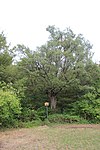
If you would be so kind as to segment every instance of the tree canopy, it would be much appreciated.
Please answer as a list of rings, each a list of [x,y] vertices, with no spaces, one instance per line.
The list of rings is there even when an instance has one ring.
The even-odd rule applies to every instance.
[[[36,92],[34,91],[39,91],[43,93],[45,95],[47,95],[47,99],[51,104],[51,108],[54,109],[56,108],[57,100],[58,97],[62,95],[69,98],[75,99],[79,97],[83,94],[88,90],[91,90],[92,82],[93,80],[91,72],[89,71],[89,67],[94,65],[93,61],[92,60],[92,55],[91,51],[90,51],[92,47],[90,43],[84,39],[84,38],[81,34],[77,35],[75,35],[71,29],[67,28],[66,30],[62,31],[54,26],[50,26],[46,29],[50,34],[49,39],[46,44],[45,44],[40,47],[38,47],[36,51],[26,51],[26,55],[23,59],[22,57],[20,64],[19,62],[19,65],[24,75],[26,75],[27,89],[27,93],[29,90],[30,94],[32,94]]]
[[[32,118],[36,118],[36,111],[43,115],[43,110],[44,110],[43,106],[46,101],[50,103],[50,111],[52,112],[69,113],[83,117],[85,119],[92,119],[97,121],[100,120],[100,108],[100,66],[93,62],[92,57],[93,55],[91,51],[92,47],[89,41],[84,38],[81,34],[76,35],[70,28],[66,28],[66,29],[62,31],[54,26],[48,26],[46,29],[47,32],[49,32],[49,37],[47,42],[34,50],[30,50],[30,48],[19,44],[15,46],[11,49],[9,44],[7,43],[6,38],[3,32],[0,35],[0,90],[2,95],[1,100],[1,104],[4,104],[1,116],[0,115],[0,120],[2,120],[2,117],[6,117],[6,108],[9,115],[14,116],[16,110],[18,104],[19,117],[16,119],[28,120],[32,120]],[[11,108],[7,107],[7,103],[11,103]],[[12,116],[12,122],[15,120]],[[8,95],[8,98],[4,96]],[[7,120],[10,120],[9,116]],[[16,109],[12,111],[11,109]],[[9,101],[10,96],[11,100]]]

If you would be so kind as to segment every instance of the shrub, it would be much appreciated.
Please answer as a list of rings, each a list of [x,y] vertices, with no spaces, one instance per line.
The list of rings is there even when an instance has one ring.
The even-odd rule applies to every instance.
[[[37,109],[37,113],[39,117],[42,121],[44,121],[46,117],[46,110],[44,105],[43,107],[41,107]]]
[[[16,124],[21,113],[21,108],[20,101],[14,93],[10,91],[6,91],[0,90],[0,122],[1,126],[6,127],[12,126],[16,125]]]
[[[87,120],[91,122],[92,123],[99,123],[100,121],[100,98],[96,98],[96,95],[91,93],[86,94],[80,101],[79,101],[74,104],[74,109],[77,115],[81,115],[79,116],[82,117]]]
[[[39,118],[37,114],[37,111],[33,110],[35,109],[31,109],[29,108],[23,107],[20,119],[22,120],[20,121],[26,122],[38,119]]]
[[[29,121],[23,122],[21,121],[18,123],[18,127],[23,128],[29,128],[42,125],[44,123],[42,121],[38,119],[38,120]]]
[[[66,115],[60,114],[52,114],[54,115],[49,115],[49,117],[48,118],[50,123],[87,123],[89,122],[83,119],[78,116],[76,116],[72,115],[74,116],[70,115],[64,114]]]

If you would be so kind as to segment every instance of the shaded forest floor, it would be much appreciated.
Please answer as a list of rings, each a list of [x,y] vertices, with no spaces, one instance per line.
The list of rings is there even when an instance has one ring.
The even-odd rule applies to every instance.
[[[0,150],[91,150],[99,150],[100,146],[100,125],[60,125],[48,126],[44,125],[44,126],[35,127],[31,128],[13,129],[5,131],[0,131]]]

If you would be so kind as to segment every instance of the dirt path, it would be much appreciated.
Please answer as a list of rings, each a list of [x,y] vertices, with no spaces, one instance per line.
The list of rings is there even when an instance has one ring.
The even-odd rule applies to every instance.
[[[71,128],[75,129],[78,128],[91,128],[100,129],[100,125],[60,125],[58,126],[50,127],[46,126],[42,126],[33,128],[25,129],[15,129],[7,131],[1,132],[0,133],[0,150],[57,150],[56,146],[55,148],[55,143],[51,144],[49,140],[48,142],[48,137],[45,133],[51,128],[66,129],[64,130]],[[67,150],[67,148],[65,149]]]
[[[58,125],[58,128],[100,128],[100,125],[98,124],[81,124],[77,125],[79,124],[75,125],[77,124],[73,124],[71,125],[61,125],[63,126]]]

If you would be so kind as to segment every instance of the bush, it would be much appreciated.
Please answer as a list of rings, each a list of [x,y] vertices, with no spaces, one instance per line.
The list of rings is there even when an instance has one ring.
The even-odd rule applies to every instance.
[[[38,119],[38,120],[29,121],[23,122],[21,121],[18,123],[18,127],[23,128],[29,128],[42,125],[44,123],[42,121]]]
[[[1,126],[5,127],[14,126],[17,124],[19,117],[21,113],[21,108],[20,101],[14,93],[10,91],[6,91],[0,90],[0,122]]]
[[[50,123],[88,123],[88,121],[86,121],[86,120],[79,117],[80,116],[74,116],[68,115],[64,114],[66,115],[60,114],[52,114],[54,115],[49,115],[48,119]]]
[[[96,98],[96,94],[89,93],[85,95],[84,96],[84,97],[74,104],[74,110],[78,116],[79,114],[80,116],[81,117],[82,117],[87,120],[91,122],[92,123],[99,123],[100,121],[100,98]]]
[[[46,116],[46,110],[45,106],[41,107],[37,109],[37,114],[39,118],[43,121],[45,120]]]
[[[29,121],[36,120],[39,118],[37,114],[37,113],[38,112],[33,109],[28,108],[24,107],[23,107],[20,119],[21,119],[21,121],[25,122]]]

